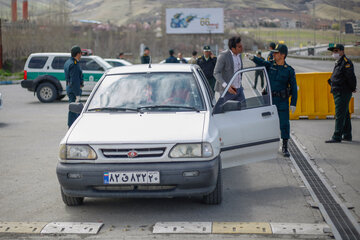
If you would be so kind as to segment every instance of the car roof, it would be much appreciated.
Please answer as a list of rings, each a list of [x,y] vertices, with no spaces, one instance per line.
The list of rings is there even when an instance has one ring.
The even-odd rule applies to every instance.
[[[72,55],[69,53],[53,52],[47,52],[43,53],[34,53],[30,54],[31,57],[38,56],[64,56],[69,57]],[[81,56],[84,57],[99,57],[95,55],[91,55],[89,56]]]
[[[106,74],[116,74],[133,73],[164,72],[192,72],[193,70],[196,66],[195,65],[187,64],[181,64],[178,63],[174,64],[151,64],[151,67],[149,67],[149,64],[140,64],[127,66],[117,67],[111,69],[106,72]]]

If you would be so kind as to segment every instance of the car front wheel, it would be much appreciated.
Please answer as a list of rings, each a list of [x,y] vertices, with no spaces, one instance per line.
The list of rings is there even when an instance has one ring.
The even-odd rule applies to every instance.
[[[222,171],[221,162],[220,160],[219,167],[217,181],[216,186],[213,192],[209,193],[208,195],[204,195],[203,197],[203,201],[205,204],[214,205],[220,204],[222,200],[222,174],[221,169]]]
[[[37,96],[40,101],[44,103],[47,103],[52,102],[57,99],[58,96],[56,88],[54,85],[48,82],[44,82],[46,83],[41,83],[38,87],[36,93],[37,91]]]
[[[84,197],[73,197],[66,195],[63,191],[62,186],[61,188],[61,194],[63,202],[68,206],[75,206],[82,205],[83,203]]]

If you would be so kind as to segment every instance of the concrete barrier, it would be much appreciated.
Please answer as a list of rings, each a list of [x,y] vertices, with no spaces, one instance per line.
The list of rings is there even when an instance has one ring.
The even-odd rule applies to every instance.
[[[335,114],[335,106],[333,96],[330,92],[330,86],[327,81],[331,76],[331,72],[325,72],[321,73],[300,73],[296,74],[296,78],[298,87],[298,98],[296,110],[293,115],[290,111],[290,120],[296,120],[301,118],[316,119],[325,119],[328,117],[333,117]],[[354,113],[354,99],[352,98],[350,102],[349,107],[350,113]]]

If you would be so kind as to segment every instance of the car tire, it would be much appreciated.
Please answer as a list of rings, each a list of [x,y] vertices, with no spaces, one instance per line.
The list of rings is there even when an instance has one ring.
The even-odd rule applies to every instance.
[[[221,163],[220,161],[219,166],[217,181],[216,186],[213,192],[212,192],[207,195],[203,196],[203,201],[205,204],[214,205],[220,204],[222,201],[222,172]]]
[[[42,83],[38,86],[36,91],[39,101],[44,103],[48,103],[52,102],[57,99],[58,95],[56,87],[51,83],[47,82],[43,83]]]
[[[62,187],[61,189],[61,194],[63,202],[68,206],[78,206],[83,204],[84,198],[85,197],[73,197],[69,196],[64,193]]]

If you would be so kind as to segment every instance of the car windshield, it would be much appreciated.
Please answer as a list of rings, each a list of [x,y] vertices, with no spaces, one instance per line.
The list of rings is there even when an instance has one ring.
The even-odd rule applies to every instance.
[[[133,112],[136,110],[141,112],[148,111],[199,111],[205,109],[203,99],[193,73],[135,73],[137,74],[117,75],[112,75],[106,76],[96,91],[89,104],[87,111],[122,111]]]

